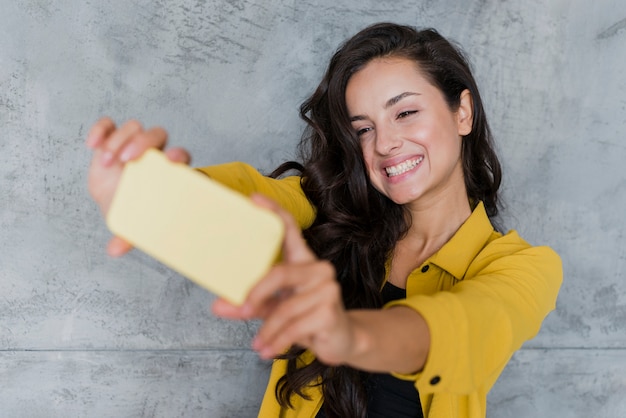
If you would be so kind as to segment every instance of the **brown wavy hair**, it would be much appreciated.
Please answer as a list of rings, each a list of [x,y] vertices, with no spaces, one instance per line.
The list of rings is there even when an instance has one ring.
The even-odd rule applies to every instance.
[[[307,125],[299,147],[303,163],[287,162],[274,171],[273,177],[293,168],[301,170],[303,191],[317,210],[316,221],[303,234],[318,257],[331,261],[335,267],[346,309],[374,309],[382,307],[380,292],[385,276],[385,264],[397,243],[406,233],[411,221],[404,209],[374,189],[368,177],[359,139],[351,125],[346,105],[345,92],[349,79],[373,59],[383,57],[405,58],[416,62],[423,75],[442,92],[450,109],[455,112],[459,106],[461,93],[466,89],[470,91],[473,104],[473,129],[462,141],[462,155],[465,186],[472,202],[483,201],[489,217],[498,215],[498,190],[501,180],[501,169],[492,144],[492,139],[479,92],[468,63],[460,49],[448,41],[433,29],[418,30],[414,28],[390,23],[379,23],[364,29],[348,40],[336,51],[321,82],[313,94],[301,105],[300,114]],[[363,383],[364,373],[346,366],[330,367],[316,360],[306,366],[296,360],[305,350],[295,345],[282,357],[288,361],[286,374],[279,380],[275,392],[280,405],[291,407],[291,396],[304,396],[303,389],[311,385],[322,385],[326,417],[366,417],[367,399]]]

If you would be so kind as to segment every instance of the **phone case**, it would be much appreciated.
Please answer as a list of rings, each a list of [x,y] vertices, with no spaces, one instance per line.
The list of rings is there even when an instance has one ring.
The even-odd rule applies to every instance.
[[[113,233],[203,287],[237,305],[242,304],[248,292],[258,280],[266,274],[279,254],[285,228],[277,214],[257,206],[247,197],[228,188],[183,164],[170,162],[162,152],[150,148],[140,159],[127,163],[124,170],[107,216],[107,225]]]

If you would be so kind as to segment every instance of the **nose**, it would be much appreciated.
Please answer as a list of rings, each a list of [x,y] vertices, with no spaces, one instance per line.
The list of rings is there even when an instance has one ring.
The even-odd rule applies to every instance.
[[[402,141],[398,132],[391,128],[386,128],[377,126],[376,133],[376,142],[375,147],[377,152],[381,155],[387,155],[397,149],[401,146]]]

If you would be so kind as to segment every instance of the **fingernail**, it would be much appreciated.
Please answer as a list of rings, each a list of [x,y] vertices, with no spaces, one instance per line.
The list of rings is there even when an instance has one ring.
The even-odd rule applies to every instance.
[[[123,162],[127,162],[134,157],[134,147],[130,146],[129,146],[125,148],[120,155],[120,160]]]

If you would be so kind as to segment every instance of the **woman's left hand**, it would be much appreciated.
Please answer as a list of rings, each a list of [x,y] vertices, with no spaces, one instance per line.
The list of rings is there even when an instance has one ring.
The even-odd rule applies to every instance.
[[[218,299],[211,308],[217,316],[233,319],[246,319],[259,318],[264,321],[253,343],[253,347],[262,358],[269,359],[281,354],[294,344],[311,350],[319,360],[330,365],[337,365],[346,362],[354,346],[354,328],[343,305],[340,286],[336,279],[335,270],[330,262],[319,260],[306,244],[296,223],[290,214],[273,201],[260,195],[254,195],[253,199],[255,203],[276,213],[281,217],[285,225],[285,236],[283,246],[283,262],[273,267],[270,271],[249,293],[243,305],[235,306],[222,299]]]

